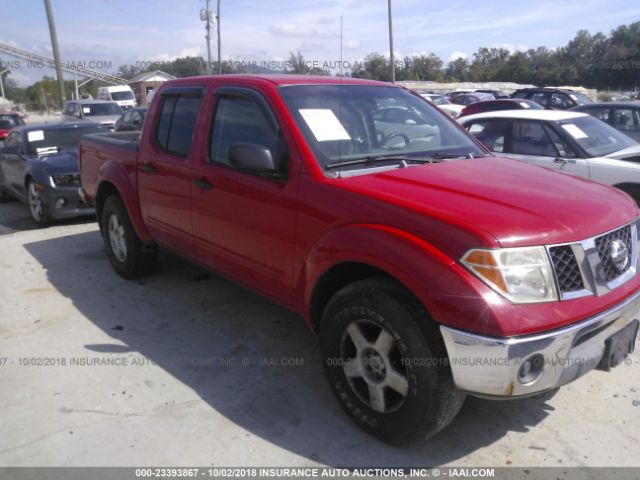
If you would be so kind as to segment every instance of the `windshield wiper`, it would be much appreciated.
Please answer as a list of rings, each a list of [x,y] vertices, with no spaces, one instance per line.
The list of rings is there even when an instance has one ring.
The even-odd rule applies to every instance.
[[[325,166],[325,169],[329,169],[339,167],[363,164],[386,162],[387,161],[409,162],[418,163],[435,163],[439,161],[439,158],[431,157],[413,157],[401,155],[371,155],[369,156],[352,160],[330,163]]]

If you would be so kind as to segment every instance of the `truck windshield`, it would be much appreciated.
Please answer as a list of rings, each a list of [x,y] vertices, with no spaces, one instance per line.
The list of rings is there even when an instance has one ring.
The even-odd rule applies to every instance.
[[[373,156],[397,155],[428,157],[432,155],[445,156],[482,156],[487,155],[471,139],[434,106],[417,96],[397,87],[361,85],[291,85],[279,87],[280,93],[322,167],[344,161],[360,159]],[[356,164],[349,168],[366,168],[368,164]]]
[[[634,140],[605,123],[591,116],[585,116],[557,122],[561,128],[573,138],[587,153],[591,157],[596,157],[605,156],[613,153],[633,146],[638,144]]]
[[[134,98],[133,92],[129,91],[121,91],[119,92],[111,92],[111,96],[112,100],[117,101],[133,100]]]
[[[83,135],[97,133],[108,133],[110,129],[101,125],[79,126],[74,126],[67,128],[58,128],[60,127],[38,130],[31,130],[26,133],[27,145],[26,149],[28,154],[35,155],[46,153],[54,153],[62,149],[69,148],[77,148]]]
[[[83,111],[84,116],[92,116],[115,115],[119,115],[123,113],[122,109],[116,104],[111,102],[106,102],[104,103],[98,103],[82,104],[81,107]]]

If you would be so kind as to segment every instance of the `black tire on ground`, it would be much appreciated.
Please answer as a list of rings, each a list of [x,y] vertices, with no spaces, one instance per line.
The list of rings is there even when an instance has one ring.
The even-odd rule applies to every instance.
[[[101,221],[101,230],[110,262],[118,274],[127,279],[138,278],[150,274],[156,265],[158,254],[158,247],[154,245],[146,245],[138,237],[131,223],[128,213],[121,200],[118,196],[112,195],[106,199],[102,210]]]
[[[35,181],[29,179],[26,184],[27,201],[30,213],[32,219],[39,227],[43,228],[49,226],[52,222],[48,209],[48,206],[42,198],[40,191]]]
[[[413,296],[395,282],[381,277],[358,281],[340,290],[330,301],[323,314],[320,333],[324,368],[331,387],[341,406],[356,424],[382,441],[397,445],[410,444],[433,436],[449,424],[461,408],[465,395],[455,388],[448,365],[444,345],[436,325]]]

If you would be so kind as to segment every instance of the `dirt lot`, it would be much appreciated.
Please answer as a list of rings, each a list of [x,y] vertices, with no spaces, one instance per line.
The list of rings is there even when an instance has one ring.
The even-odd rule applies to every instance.
[[[455,465],[460,466],[640,466],[640,357],[637,350],[628,363],[607,374],[596,371],[553,394],[526,400],[498,402],[469,398],[457,419],[446,431],[423,445],[402,449],[385,446],[356,429],[339,408],[325,382],[319,360],[318,341],[297,316],[237,286],[169,254],[162,254],[157,273],[144,281],[128,282],[115,275],[106,261],[96,223],[73,222],[43,230],[32,229],[25,207],[14,202],[0,206],[0,466],[258,465],[413,466]]]

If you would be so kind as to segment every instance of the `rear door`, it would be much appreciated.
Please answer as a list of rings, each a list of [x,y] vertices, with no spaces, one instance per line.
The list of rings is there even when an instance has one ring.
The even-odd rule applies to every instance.
[[[194,232],[197,256],[212,267],[284,303],[291,303],[292,274],[295,222],[298,202],[297,188],[298,156],[291,137],[264,96],[256,90],[236,87],[220,87],[209,93],[211,119],[207,149],[196,160],[193,174],[194,186],[192,192]],[[241,170],[230,162],[230,149],[235,145],[254,145],[268,150],[278,166],[278,174],[268,175]]]
[[[188,256],[193,255],[191,205],[192,163],[197,154],[197,148],[192,148],[204,87],[198,86],[168,88],[163,91],[156,117],[149,135],[139,153],[137,168],[138,187],[141,211],[145,224],[156,240],[163,244]]]
[[[24,198],[25,194],[24,185],[24,173],[26,166],[26,161],[24,149],[23,134],[14,130],[7,138],[5,142],[5,146],[13,149],[13,153],[3,152],[0,159],[0,166],[2,170],[2,182],[9,191],[20,198]]]

